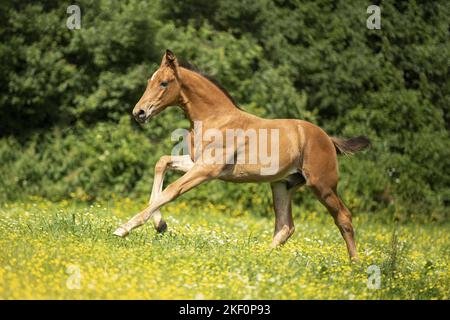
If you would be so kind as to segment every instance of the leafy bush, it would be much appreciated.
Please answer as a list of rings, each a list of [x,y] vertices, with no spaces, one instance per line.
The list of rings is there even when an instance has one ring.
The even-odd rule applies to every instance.
[[[49,133],[33,135],[30,142],[25,146],[21,146],[18,141],[10,138],[3,141],[0,156],[3,166],[1,181],[6,198],[13,198],[25,193],[36,194],[51,198],[74,197],[84,199],[91,199],[95,197],[107,198],[111,193],[128,194],[135,189],[138,181],[145,178],[149,179],[150,167],[154,158],[155,148],[141,131],[137,131],[131,126],[129,117],[124,117],[118,124],[108,123],[99,123],[93,128],[79,128],[64,130],[56,128]]]
[[[5,1],[1,4],[0,34],[3,40],[0,46],[0,191],[2,199],[12,199],[28,194],[37,194],[52,198],[77,197],[90,199],[108,197],[113,191],[125,195],[143,196],[149,192],[153,165],[157,158],[171,151],[170,132],[178,127],[188,127],[180,112],[167,112],[143,130],[131,122],[127,115],[144,90],[145,80],[157,68],[164,48],[171,48],[178,56],[191,61],[220,80],[245,110],[264,117],[302,118],[319,124],[331,134],[344,137],[365,134],[373,140],[373,149],[351,158],[341,158],[341,181],[339,189],[348,205],[357,212],[386,209],[400,217],[415,214],[439,218],[445,217],[450,203],[450,146],[449,131],[450,115],[448,23],[449,7],[446,1],[395,1],[382,4],[382,30],[369,30],[365,27],[367,2],[361,1],[234,1],[230,0],[200,1],[151,1],[131,0],[126,2],[81,0],[82,27],[79,31],[65,28],[67,3],[48,1],[30,4]],[[269,211],[271,194],[267,186],[248,185],[238,186],[215,182],[186,196],[191,201],[201,201],[211,196],[216,201],[230,201],[237,210],[248,210],[257,203],[262,204],[262,215]],[[308,192],[298,192],[296,201],[307,207],[316,206]],[[171,181],[177,174],[168,174]]]

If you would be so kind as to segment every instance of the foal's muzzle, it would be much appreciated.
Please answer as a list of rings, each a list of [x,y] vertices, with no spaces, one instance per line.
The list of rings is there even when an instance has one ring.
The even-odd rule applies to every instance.
[[[136,120],[137,121],[143,123],[144,123],[150,119],[154,114],[156,109],[156,106],[154,105],[149,105],[151,106],[141,108],[133,111],[133,115]]]

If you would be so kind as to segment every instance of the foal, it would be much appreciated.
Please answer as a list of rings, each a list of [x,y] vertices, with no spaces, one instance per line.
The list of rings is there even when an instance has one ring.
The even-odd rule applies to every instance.
[[[337,194],[338,172],[337,153],[351,154],[370,145],[370,141],[365,137],[358,137],[345,140],[330,137],[320,128],[308,122],[294,119],[265,119],[246,113],[237,107],[226,91],[201,74],[180,66],[174,54],[167,49],[159,68],[148,81],[147,87],[143,95],[134,108],[133,114],[137,121],[146,122],[172,104],[183,108],[192,126],[186,139],[189,145],[188,155],[178,156],[162,156],[156,165],[153,186],[149,204],[145,209],[117,229],[114,234],[121,237],[128,235],[131,230],[143,224],[151,217],[157,232],[163,232],[167,227],[159,210],[164,205],[200,184],[213,179],[219,179],[232,182],[269,182],[271,185],[275,215],[275,229],[272,244],[275,247],[285,243],[294,231],[291,207],[293,192],[305,183],[330,212],[345,241],[351,259],[356,261],[357,257],[351,214]],[[163,190],[163,180],[166,171],[172,169],[186,173]],[[233,130],[244,133],[244,138],[237,143],[223,143],[223,139]],[[215,133],[205,140],[200,133],[205,131]],[[267,150],[271,150],[272,163],[267,166]]]

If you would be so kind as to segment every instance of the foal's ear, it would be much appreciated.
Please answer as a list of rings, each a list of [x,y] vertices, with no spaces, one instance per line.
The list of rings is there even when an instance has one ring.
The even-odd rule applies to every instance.
[[[174,54],[171,50],[167,49],[166,48],[165,56],[167,60],[172,62],[176,60],[176,58]]]
[[[162,60],[161,66],[162,65],[168,66],[175,69],[178,67],[178,63],[177,59],[172,51],[168,49],[166,49],[166,51]]]

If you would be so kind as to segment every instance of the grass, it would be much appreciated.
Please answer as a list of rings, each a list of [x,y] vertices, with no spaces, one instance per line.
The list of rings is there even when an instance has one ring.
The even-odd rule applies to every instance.
[[[273,219],[244,214],[231,213],[225,206],[208,204],[192,207],[183,201],[168,205],[163,211],[170,230],[164,235],[157,235],[150,224],[135,231],[126,239],[112,237],[112,231],[141,208],[128,199],[91,205],[68,202],[54,203],[39,199],[22,203],[3,204],[0,209],[0,299],[449,299],[450,285],[449,259],[450,245],[449,224],[386,224],[367,214],[354,217],[361,260],[356,266],[349,263],[344,243],[331,218],[322,212],[303,213],[295,219],[297,231],[283,249],[269,249],[273,227]],[[369,283],[377,283],[376,274],[378,269],[380,273],[379,290]]]

